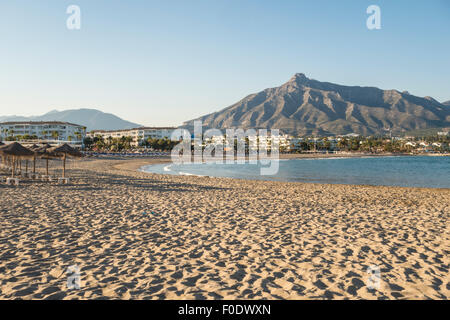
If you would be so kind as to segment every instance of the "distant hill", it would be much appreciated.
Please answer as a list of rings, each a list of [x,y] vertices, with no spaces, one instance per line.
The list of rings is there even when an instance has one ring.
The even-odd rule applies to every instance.
[[[64,121],[86,126],[88,131],[95,130],[116,130],[140,127],[141,125],[124,120],[110,113],[105,113],[95,109],[75,109],[71,110],[59,111],[54,110],[40,116],[22,117],[24,116],[0,116],[0,122],[11,121]]]
[[[286,132],[302,135],[330,135],[354,133],[365,135],[385,132],[385,129],[390,129],[394,132],[402,132],[420,129],[450,127],[450,107],[441,103],[430,97],[417,97],[406,92],[400,92],[396,90],[384,90],[374,87],[346,86],[310,79],[301,73],[297,73],[288,82],[278,87],[266,89],[258,93],[252,94],[232,105],[220,111],[206,115],[194,120],[202,120],[205,127],[222,129],[235,127],[244,128],[272,128],[281,129]],[[184,123],[183,127],[192,127],[194,119]]]

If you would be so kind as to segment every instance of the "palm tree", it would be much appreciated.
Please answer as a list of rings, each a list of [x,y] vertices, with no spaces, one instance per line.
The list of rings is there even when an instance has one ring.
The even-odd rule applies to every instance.
[[[4,136],[6,139],[9,129],[5,128],[3,129],[2,130],[2,131],[4,135]]]
[[[52,135],[51,133],[53,139],[58,140],[59,139],[59,135],[58,131],[52,131]]]
[[[100,150],[104,148],[105,148],[105,142],[102,136],[98,135],[96,135],[93,140],[93,143],[96,149]]]
[[[107,142],[107,148],[110,149],[111,149],[113,143],[113,139],[114,140],[112,136],[109,136],[106,138]]]
[[[131,144],[133,141],[133,137],[129,136],[128,135],[125,139],[126,145],[128,149],[131,149]]]
[[[78,131],[77,131],[74,133],[76,137],[78,140],[79,142],[81,140],[82,134]]]
[[[345,138],[341,138],[341,140],[339,140],[338,144],[338,148],[341,149],[345,148],[344,149],[348,146],[348,143],[346,139]]]

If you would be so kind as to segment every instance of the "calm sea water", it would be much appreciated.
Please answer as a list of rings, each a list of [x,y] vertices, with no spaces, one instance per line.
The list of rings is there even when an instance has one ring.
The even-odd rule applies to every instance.
[[[316,159],[302,159],[280,160],[278,174],[271,176],[260,176],[260,164],[185,164],[181,165],[169,164],[152,165],[143,167],[143,171],[163,174],[192,175],[252,179],[322,183],[341,184],[374,185],[443,188],[450,188],[450,157],[406,156],[397,157],[340,158]]]

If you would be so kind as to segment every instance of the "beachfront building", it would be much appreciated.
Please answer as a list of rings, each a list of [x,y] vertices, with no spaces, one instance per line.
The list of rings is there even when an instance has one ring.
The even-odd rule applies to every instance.
[[[411,141],[409,141],[405,143],[405,146],[410,147],[416,147],[416,143]]]
[[[140,145],[143,142],[150,138],[155,139],[170,139],[172,132],[177,129],[173,127],[140,127],[138,128],[108,131],[104,130],[95,130],[87,133],[87,137],[93,138],[96,137],[100,137],[106,140],[110,138],[114,138],[131,137],[132,139],[131,145],[136,146]]]
[[[280,150],[286,151],[290,149],[290,141],[292,137],[288,135],[284,134],[280,134],[277,136],[272,136],[269,131],[267,136],[263,136],[255,135],[245,136],[241,141],[248,144],[249,150],[256,150],[264,148],[271,149],[271,146],[278,144]],[[228,141],[224,135],[220,135],[216,136],[213,136],[205,140],[204,138],[202,146],[204,147],[208,144],[219,144],[223,145],[225,151],[233,147],[232,140]],[[237,139],[236,137],[235,137],[229,139]]]
[[[2,140],[9,141],[31,141],[41,143],[41,142],[54,143],[69,143],[75,145],[82,145],[82,142],[86,134],[86,127],[76,124],[66,122],[52,121],[27,121],[25,122],[4,122],[0,123],[0,133]]]
[[[261,137],[255,136],[249,137],[249,141],[251,142],[255,142],[255,144],[257,139],[258,141],[260,149],[261,147],[269,149],[274,145],[278,145],[280,150],[282,150],[286,151],[290,150],[291,144],[290,142],[292,138],[291,136],[284,134],[280,134],[277,136],[273,136],[269,135],[265,137]]]
[[[441,148],[442,147],[442,143],[437,142],[435,142],[433,143],[432,144],[433,147]]]

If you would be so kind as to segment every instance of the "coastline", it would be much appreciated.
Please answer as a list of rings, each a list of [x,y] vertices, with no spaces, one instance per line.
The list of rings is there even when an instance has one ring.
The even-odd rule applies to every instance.
[[[0,233],[0,298],[72,299],[76,298],[135,299],[360,299],[449,299],[450,293],[448,286],[450,189],[440,189],[313,184],[151,174],[137,171],[149,159],[119,160],[87,160],[73,163],[67,173],[73,180],[68,186],[45,182],[25,182],[18,187],[1,186],[2,200],[0,207],[2,226]],[[81,272],[81,290],[68,290],[66,286],[66,269],[71,265],[79,265]],[[380,267],[382,281],[378,291],[367,288],[367,268],[373,265]]]
[[[342,153],[337,154],[329,153],[305,153],[297,154],[283,153],[279,155],[279,159],[285,160],[296,159],[314,159],[337,158],[352,158],[375,157],[386,157],[409,156],[422,156],[426,157],[433,156],[450,156],[450,154],[420,154],[398,153],[381,153],[377,154],[363,153]],[[104,160],[127,161],[131,163],[131,167],[127,168],[130,164],[126,165],[127,170],[136,170],[146,165],[170,163],[172,161],[170,156],[148,157],[143,157],[137,156],[132,159],[126,157],[114,156],[106,156],[99,158],[87,158],[93,160]],[[118,164],[119,168],[122,164]],[[143,164],[139,166],[141,162]]]
[[[198,168],[190,170],[187,166],[173,169],[164,167],[164,172],[161,166],[152,169],[152,165],[165,164],[173,164],[169,157],[160,160],[154,159],[148,163],[143,162],[141,166],[134,166],[131,168],[141,172],[168,175],[186,175],[202,177],[262,181],[281,181],[295,183],[313,183],[343,185],[384,186],[390,186],[420,188],[429,188],[450,189],[450,185],[441,179],[443,172],[439,175],[430,170],[428,180],[423,180],[425,176],[410,174],[412,169],[419,173],[421,168],[430,164],[422,161],[424,157],[431,157],[431,155],[392,154],[388,153],[380,154],[353,153],[351,154],[284,154],[280,155],[279,160],[312,160],[345,159],[393,158],[400,157],[404,158],[413,157],[418,165],[414,168],[403,170],[404,166],[396,162],[390,163],[384,163],[384,161],[391,162],[391,160],[386,159],[381,162],[375,161],[372,165],[372,170],[368,170],[371,174],[361,172],[363,178],[358,178],[358,172],[352,172],[353,164],[349,167],[344,161],[344,166],[338,167],[333,166],[334,171],[328,172],[326,166],[319,170],[315,165],[309,169],[303,165],[300,169],[296,163],[285,164],[281,171],[280,175],[273,178],[261,176],[256,172],[249,174],[244,169],[242,173],[238,167],[234,173],[227,170],[222,173],[220,165],[218,171],[214,169]],[[383,176],[379,174],[379,170],[384,170],[385,166],[389,166],[391,174],[405,177],[400,179],[392,179],[390,174]],[[336,170],[344,172],[349,171],[349,178],[345,178],[342,174],[338,175],[334,174]],[[194,158],[190,159],[194,164]]]

